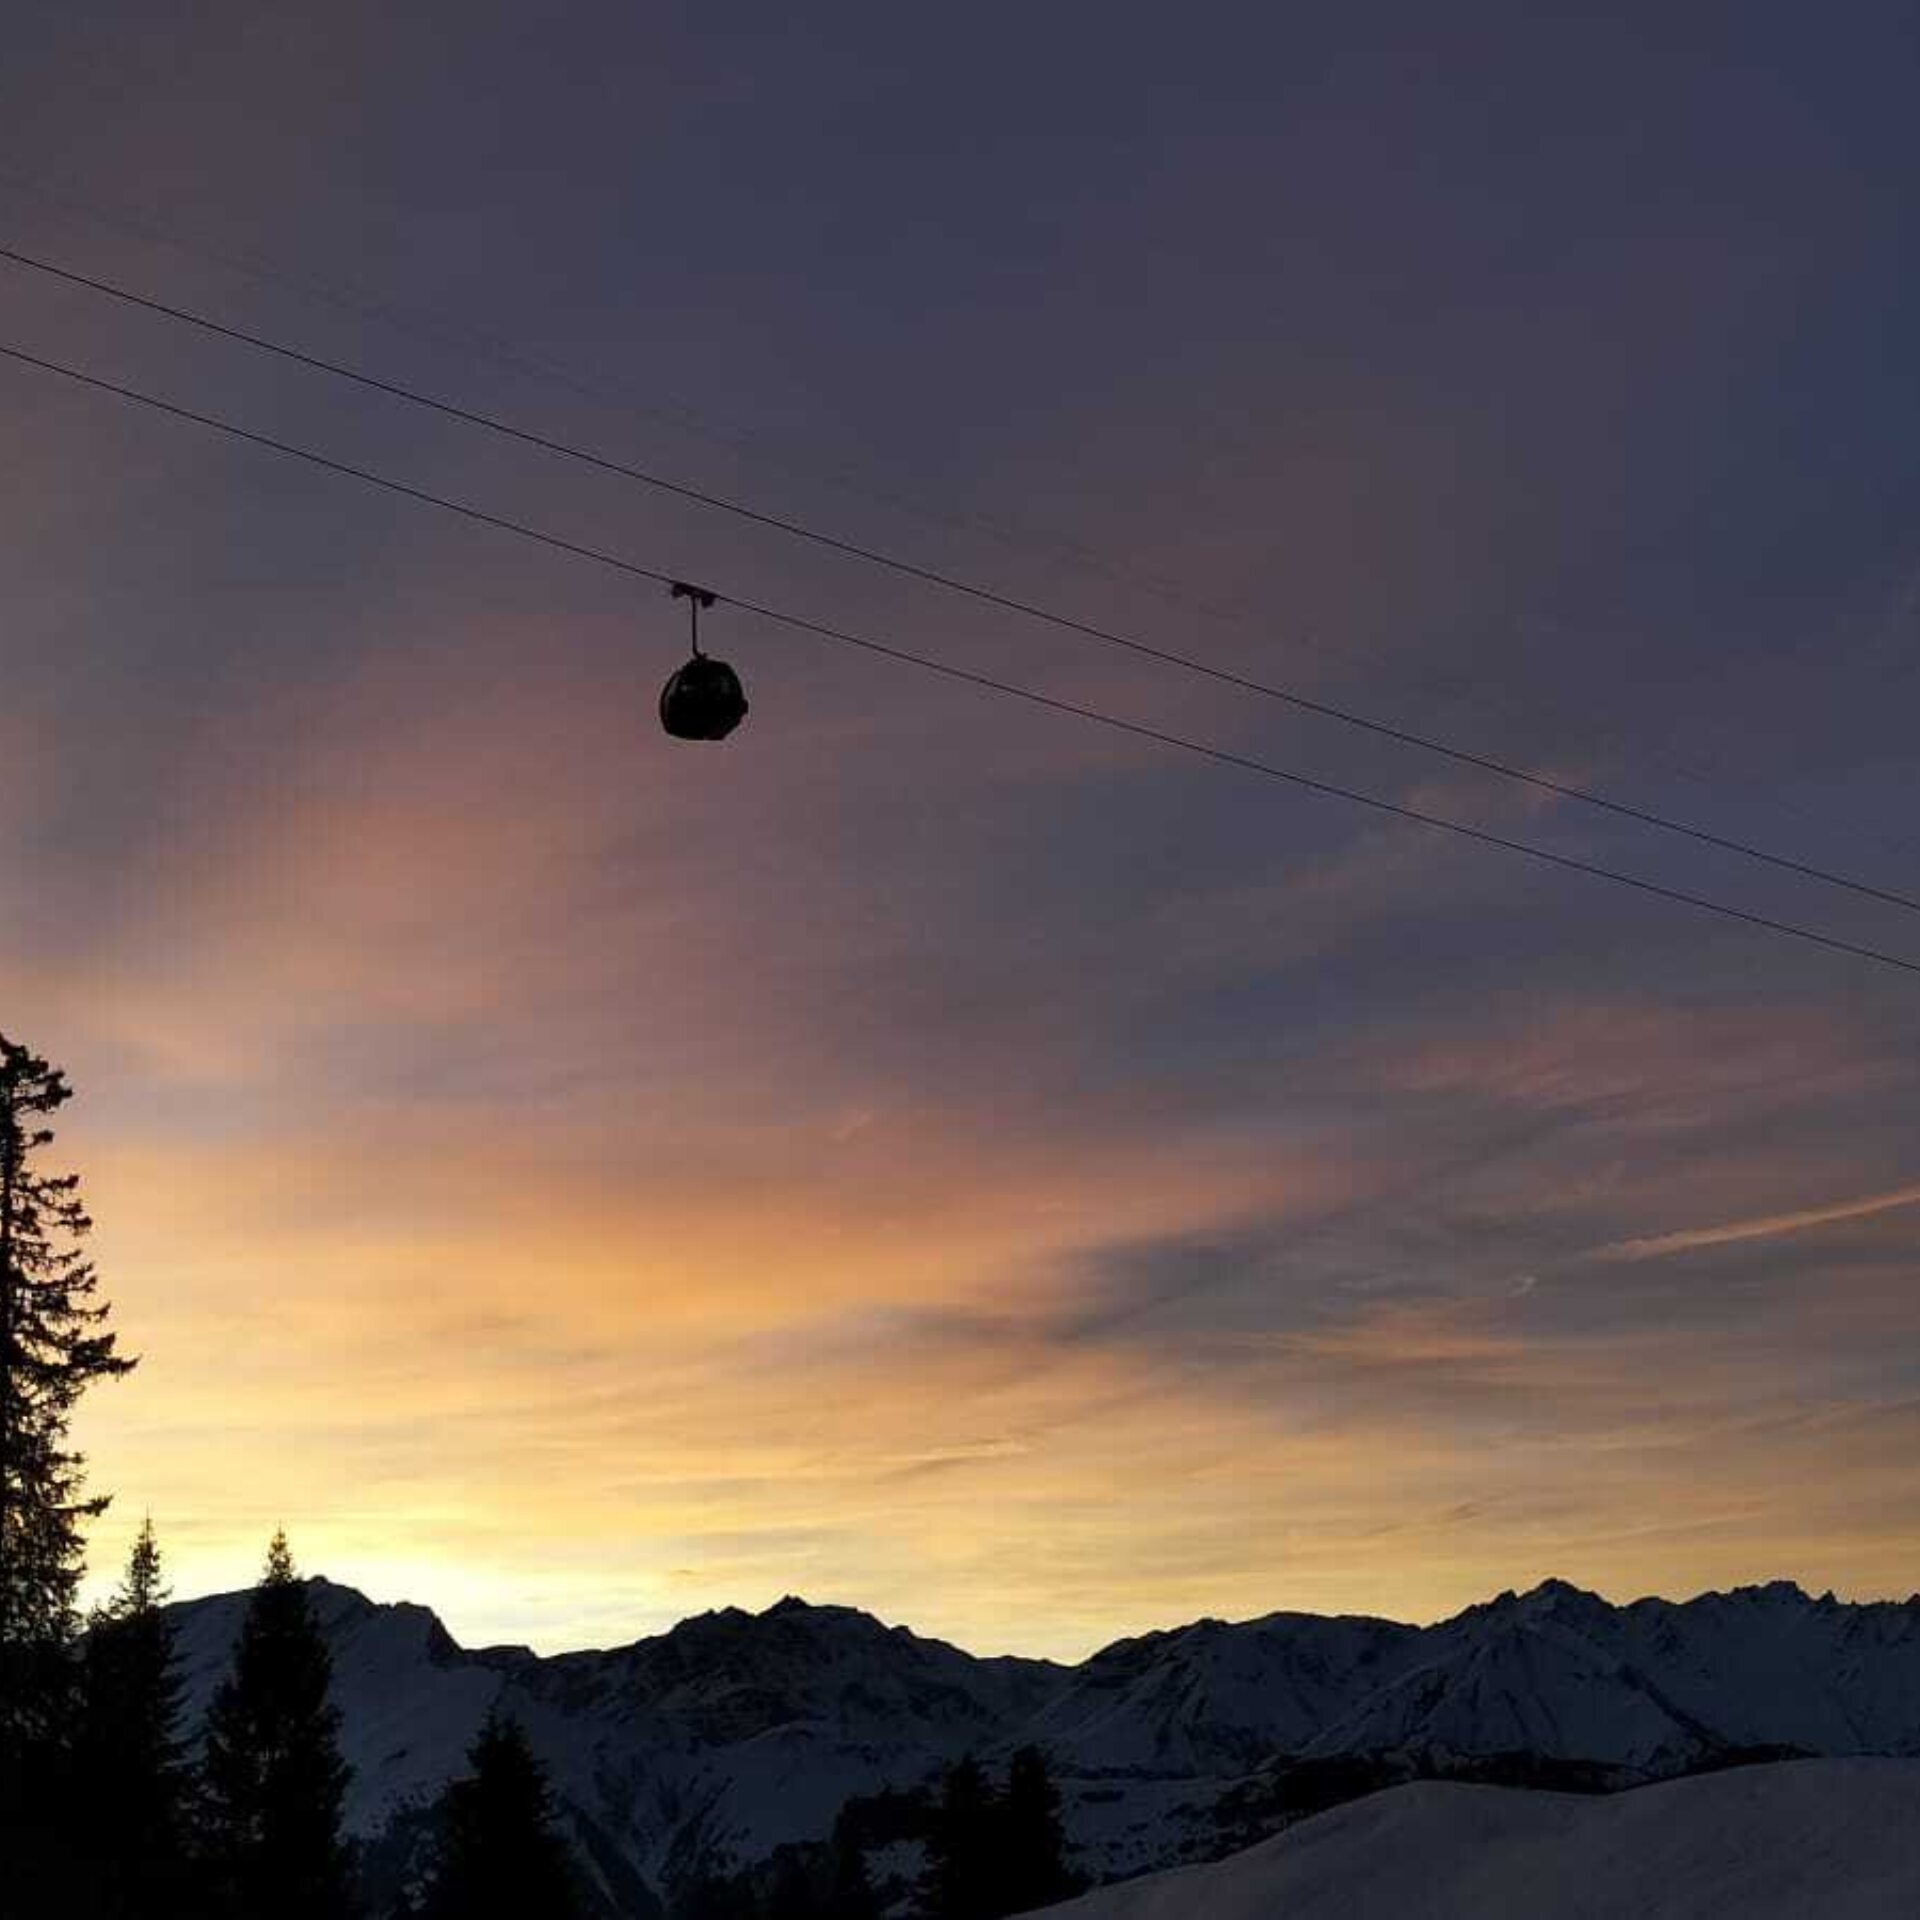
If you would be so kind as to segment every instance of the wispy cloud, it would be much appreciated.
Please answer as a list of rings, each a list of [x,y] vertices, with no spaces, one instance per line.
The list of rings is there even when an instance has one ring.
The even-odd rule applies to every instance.
[[[1761,1240],[1920,1205],[1920,1185],[1833,1204],[1621,1241],[1598,1250],[1594,1258],[1615,1261],[1638,1261],[1743,1241]]]

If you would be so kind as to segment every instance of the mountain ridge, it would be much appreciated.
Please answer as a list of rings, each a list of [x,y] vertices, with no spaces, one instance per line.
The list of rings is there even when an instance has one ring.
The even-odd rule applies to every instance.
[[[333,1655],[345,1754],[355,1769],[346,1819],[361,1838],[389,1843],[419,1822],[492,1706],[521,1719],[587,1852],[606,1864],[608,1912],[640,1914],[695,1876],[764,1861],[780,1845],[821,1839],[849,1797],[918,1790],[968,1751],[999,1765],[1018,1744],[1043,1745],[1061,1782],[1068,1833],[1082,1866],[1101,1879],[1212,1856],[1223,1845],[1226,1806],[1282,1806],[1293,1772],[1389,1759],[1404,1774],[1488,1764],[1583,1771],[1612,1786],[1665,1778],[1759,1749],[1841,1756],[1920,1754],[1920,1600],[1845,1602],[1781,1581],[1618,1605],[1561,1579],[1503,1592],[1426,1626],[1372,1617],[1279,1611],[1236,1622],[1205,1618],[1116,1640],[1077,1663],[972,1653],[859,1610],[786,1596],[763,1611],[714,1608],[619,1646],[545,1655],[514,1647],[462,1648],[432,1610],[315,1578],[308,1589]],[[190,1725],[197,1723],[228,1660],[247,1598],[243,1591],[173,1605]]]

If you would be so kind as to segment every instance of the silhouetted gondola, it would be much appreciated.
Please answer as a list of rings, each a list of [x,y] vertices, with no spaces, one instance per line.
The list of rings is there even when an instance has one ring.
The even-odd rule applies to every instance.
[[[676,581],[671,587],[672,597],[689,599],[692,622],[692,656],[668,678],[660,698],[660,718],[665,731],[674,738],[718,741],[727,737],[747,714],[749,704],[740,678],[728,664],[701,651],[698,636],[699,610],[712,607],[717,597],[710,591]]]

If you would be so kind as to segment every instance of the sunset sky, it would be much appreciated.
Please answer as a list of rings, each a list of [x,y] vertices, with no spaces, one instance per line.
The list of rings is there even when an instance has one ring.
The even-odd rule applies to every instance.
[[[0,361],[0,1026],[72,1074],[58,1157],[83,1172],[133,1377],[91,1395],[79,1433],[114,1507],[92,1549],[108,1575],[150,1511],[181,1595],[243,1584],[281,1522],[305,1569],[437,1608],[467,1643],[611,1644],[714,1605],[841,1600],[973,1647],[1071,1655],[1144,1627],[1291,1607],[1429,1618],[1553,1573],[1621,1598],[1779,1576],[1861,1597],[1920,1589],[1920,980],[1431,832],[729,613],[708,634],[749,681],[753,716],[724,747],[665,740],[652,711],[685,615],[649,586]],[[0,76],[0,241],[1062,611],[1919,896],[1920,25],[1909,5],[1193,7],[119,5],[13,0]],[[495,440],[0,263],[0,339],[675,574],[1649,879],[1920,960],[1920,917],[1515,787]]]

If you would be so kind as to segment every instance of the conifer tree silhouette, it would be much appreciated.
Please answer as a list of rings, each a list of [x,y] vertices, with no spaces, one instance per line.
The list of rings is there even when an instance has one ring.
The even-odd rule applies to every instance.
[[[856,1833],[844,1817],[837,1820],[830,1844],[830,1883],[827,1910],[834,1920],[879,1920],[879,1907]]]
[[[1060,1798],[1050,1776],[1043,1752],[1030,1744],[1012,1756],[1007,1790],[999,1808],[999,1911],[1017,1915],[1061,1901],[1077,1889],[1065,1863],[1065,1836],[1060,1814]]]
[[[80,1198],[78,1175],[42,1172],[37,1160],[55,1137],[45,1121],[72,1096],[62,1072],[0,1034],[0,1861],[9,1913],[28,1916],[60,1904],[73,1868],[63,1777],[68,1763],[77,1674],[75,1594],[83,1563],[82,1521],[103,1511],[108,1499],[84,1492],[84,1460],[68,1443],[69,1424],[81,1395],[94,1381],[125,1374],[135,1362],[118,1354],[94,1270],[80,1248],[91,1223]]]
[[[761,1904],[743,1880],[731,1880],[721,1876],[705,1875],[681,1886],[671,1909],[672,1920],[761,1920]]]
[[[452,1783],[443,1799],[446,1827],[435,1881],[424,1905],[429,1920],[571,1920],[580,1911],[568,1849],[556,1826],[553,1799],[543,1771],[518,1721],[491,1710],[468,1753],[471,1774]]]
[[[998,1913],[994,1840],[998,1806],[993,1787],[983,1767],[970,1755],[946,1769],[940,1803],[932,1823],[923,1898],[930,1920],[994,1920]]]
[[[780,1853],[776,1858],[766,1903],[766,1920],[820,1920],[821,1907],[807,1862],[797,1849]]]
[[[157,1541],[149,1518],[136,1539],[120,1589],[90,1620],[82,1661],[75,1775],[85,1801],[95,1910],[106,1920],[154,1920],[195,1910],[196,1901],[188,1879],[188,1799],[190,1778],[178,1729],[181,1695]]]
[[[296,1576],[284,1532],[276,1532],[244,1622],[232,1673],[221,1686],[209,1711],[203,1767],[206,1844],[218,1911],[240,1920],[341,1920],[349,1910],[349,1861],[341,1837],[341,1807],[349,1772],[337,1750],[338,1712],[328,1701],[332,1662],[312,1615],[308,1589]]]

